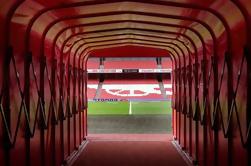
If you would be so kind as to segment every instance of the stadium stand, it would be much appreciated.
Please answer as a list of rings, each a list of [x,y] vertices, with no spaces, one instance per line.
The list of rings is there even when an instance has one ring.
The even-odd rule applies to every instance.
[[[157,80],[153,79],[108,79],[110,80],[105,80],[105,84],[154,84],[158,83]]]
[[[99,68],[100,62],[99,58],[90,58],[87,62],[87,68],[90,69],[98,69]]]
[[[160,100],[171,99],[171,89],[169,84],[163,85],[162,89],[160,86],[158,81],[153,79],[148,79],[150,80],[105,80],[101,90],[100,88],[99,97],[101,99],[118,99],[139,100]],[[98,85],[96,84],[88,84],[88,91],[92,92],[96,90],[97,90]],[[88,95],[89,99],[92,101],[93,97],[92,95]],[[164,97],[164,92],[161,93],[161,89],[163,92],[165,88],[165,91],[166,95]],[[162,81],[161,84],[163,84]]]
[[[88,99],[92,99],[90,100],[94,99],[95,95],[96,95],[96,91],[98,86],[99,80],[95,79],[90,79],[88,80],[88,84],[87,93]],[[93,88],[88,88],[91,87]]]
[[[157,69],[157,63],[155,59],[156,58],[130,58],[132,59],[126,58],[107,58],[104,62],[104,68],[107,69]]]
[[[172,68],[172,62],[170,58],[162,58],[162,64],[161,62],[162,68],[163,69]]]
[[[95,99],[101,98],[100,97],[103,84],[103,82],[99,82],[97,88],[94,98]]]
[[[171,79],[164,79],[162,80],[164,85],[172,84]]]
[[[88,88],[87,93],[88,98],[89,100],[93,100],[95,96],[96,93],[97,85],[92,84],[90,85],[92,86],[88,85],[93,88]]]
[[[166,94],[167,96],[171,97],[172,93],[172,84],[171,79],[164,79],[162,80],[165,90],[166,90]]]
[[[101,87],[97,78],[100,76],[95,75],[96,79],[89,79],[88,84],[88,100],[99,99],[116,99],[145,100],[143,99],[152,100],[162,100],[171,99],[172,92],[170,86],[171,82],[170,80],[166,80],[158,82],[155,76],[148,77],[147,75],[143,75],[134,77],[130,77],[124,72],[123,77],[117,76],[114,78],[110,77],[110,75],[106,75],[105,80]],[[105,58],[102,63],[104,65],[104,69],[150,69],[167,68],[171,68],[172,66],[171,60],[169,58],[165,58],[159,59],[158,64],[156,58],[141,58],[138,57],[134,58]],[[90,58],[88,61],[88,69],[100,69],[100,58]],[[130,76],[134,75],[130,73]]]
[[[162,81],[157,82],[159,83],[160,90],[162,95],[165,99],[167,98],[166,91],[164,87],[164,85]]]
[[[97,79],[89,79],[88,82],[88,84],[98,84],[99,82],[99,80]]]

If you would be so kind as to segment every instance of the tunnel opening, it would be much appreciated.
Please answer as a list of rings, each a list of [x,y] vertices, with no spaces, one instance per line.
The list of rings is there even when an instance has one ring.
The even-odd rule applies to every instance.
[[[130,58],[126,58],[108,58],[102,59],[94,58],[90,58],[87,63],[89,73],[88,74],[88,106],[87,115],[88,133],[89,135],[98,134],[122,134],[131,136],[138,134],[148,134],[149,138],[153,134],[171,134],[172,130],[172,116],[171,99],[172,93],[171,76],[172,66],[170,58],[140,58],[134,57]],[[104,60],[104,63],[97,63]],[[162,60],[163,64],[159,62]]]

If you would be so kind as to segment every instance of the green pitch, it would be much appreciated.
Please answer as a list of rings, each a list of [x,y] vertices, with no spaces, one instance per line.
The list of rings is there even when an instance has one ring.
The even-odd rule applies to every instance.
[[[155,115],[162,114],[171,114],[171,102],[169,101],[144,101],[140,102],[136,101],[128,102],[130,101],[125,101],[121,102],[88,102],[88,114],[91,115],[150,115],[157,114]]]
[[[128,115],[129,111],[129,106],[128,102],[88,102],[88,114],[93,115]]]

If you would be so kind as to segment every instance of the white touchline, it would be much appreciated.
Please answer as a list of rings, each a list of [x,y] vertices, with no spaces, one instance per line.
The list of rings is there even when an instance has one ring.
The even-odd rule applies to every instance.
[[[132,113],[132,107],[131,109],[132,105],[131,107],[131,101],[129,101],[129,115],[133,114]]]

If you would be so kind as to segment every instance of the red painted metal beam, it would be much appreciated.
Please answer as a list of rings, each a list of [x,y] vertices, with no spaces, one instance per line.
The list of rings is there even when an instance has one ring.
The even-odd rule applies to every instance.
[[[231,31],[227,22],[225,18],[217,11],[213,9],[209,8],[194,4],[186,4],[178,2],[172,2],[157,0],[159,1],[144,1],[139,0],[130,2],[138,2],[154,4],[162,5],[167,6],[179,7],[183,8],[194,9],[208,12],[212,14],[218,18],[223,24],[227,32],[228,40],[228,48],[231,48],[231,42],[232,44],[230,32],[232,32]],[[27,49],[28,51],[29,39],[29,38],[32,27],[34,24],[39,18],[41,16],[45,13],[51,11],[58,9],[66,9],[75,7],[92,5],[108,3],[120,2],[124,2],[125,1],[112,0],[108,1],[104,0],[102,0],[98,2],[93,1],[83,2],[79,2],[68,4],[62,4],[47,8],[45,8],[41,10],[33,16],[27,27],[26,34],[26,38],[25,36],[26,42],[25,41]],[[127,3],[128,0],[126,0]]]
[[[106,22],[94,23],[94,25],[103,25],[113,23],[120,23],[129,22],[142,23],[154,25],[158,25],[172,27],[182,28],[187,29],[191,31],[196,34],[201,41],[202,43],[204,55],[205,53],[206,55],[205,50],[205,43],[203,38],[200,33],[196,30],[192,28],[185,26],[181,26],[179,25],[166,23],[160,24],[154,22],[144,21],[134,21],[126,20],[122,20],[120,21],[110,21]],[[93,25],[93,23],[89,23],[91,24],[82,24],[74,25],[67,27],[64,28],[59,31],[55,37],[53,41],[52,48],[52,55],[55,55],[54,50],[54,49],[56,46],[56,42],[62,33],[71,28],[75,28],[78,27]],[[114,35],[110,35],[111,37]],[[43,46],[42,44],[41,46]]]
[[[251,57],[250,59],[251,51],[251,30],[250,32],[251,26],[251,18],[247,8],[239,1],[237,0],[231,0],[239,9],[241,12],[245,20],[246,29],[247,35],[246,41],[246,45],[244,49],[244,53],[246,57],[247,63],[247,73],[251,73]],[[251,109],[251,75],[249,74],[247,74],[247,86],[248,84],[247,91],[247,102],[246,115],[247,125],[248,131],[246,131],[246,141],[243,137],[244,134],[243,133],[241,127],[239,127],[240,135],[242,144],[246,146],[247,146],[248,152],[248,165],[250,165],[251,163],[251,157],[250,159],[251,153],[251,138],[250,134],[251,118],[251,114],[249,110]]]

